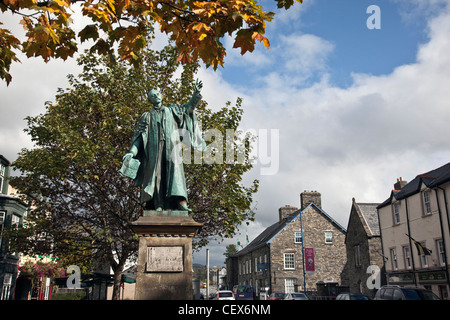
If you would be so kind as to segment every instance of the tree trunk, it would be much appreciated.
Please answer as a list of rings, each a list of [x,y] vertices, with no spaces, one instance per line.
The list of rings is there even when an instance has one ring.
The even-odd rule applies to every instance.
[[[113,287],[112,300],[119,300],[121,299],[120,294],[122,274],[123,272],[125,261],[119,261],[119,263],[115,269],[113,269],[114,273],[113,282]]]

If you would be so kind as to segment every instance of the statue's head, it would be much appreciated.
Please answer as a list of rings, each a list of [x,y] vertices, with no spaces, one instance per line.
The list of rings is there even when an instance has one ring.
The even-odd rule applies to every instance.
[[[160,91],[155,89],[152,89],[147,93],[148,101],[154,105],[157,105],[161,103],[162,99]]]

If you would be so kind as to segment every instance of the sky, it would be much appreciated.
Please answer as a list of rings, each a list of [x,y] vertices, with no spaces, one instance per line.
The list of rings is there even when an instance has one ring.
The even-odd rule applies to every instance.
[[[271,44],[269,51],[258,43],[254,52],[241,56],[240,51],[233,48],[232,38],[224,38],[227,49],[224,68],[213,70],[202,67],[197,74],[203,82],[203,98],[212,109],[224,107],[227,101],[235,102],[238,97],[243,98],[244,115],[241,124],[242,129],[258,133],[257,160],[252,171],[245,175],[243,184],[249,186],[253,179],[260,179],[260,189],[254,197],[255,222],[241,227],[234,239],[212,240],[208,246],[194,255],[194,263],[206,263],[205,249],[210,249],[210,266],[223,264],[226,245],[241,242],[245,247],[247,234],[250,241],[278,219],[278,209],[285,205],[299,206],[301,191],[316,190],[322,194],[322,209],[346,229],[353,197],[358,202],[382,203],[388,197],[398,177],[410,181],[417,175],[444,165],[450,161],[450,54],[450,0],[307,0],[287,10],[278,10],[273,0],[263,0],[260,4],[276,13],[274,21],[268,24],[266,34]],[[0,129],[0,153],[13,162],[21,148],[32,148],[31,139],[22,131],[26,126],[25,117],[45,112],[44,101],[53,101],[58,87],[67,87],[67,74],[80,72],[74,59],[45,63],[35,58],[27,59],[22,55],[22,63],[11,67],[13,80],[9,87],[0,82],[0,112],[2,119]],[[19,32],[18,18],[2,14],[0,19],[6,28]],[[164,36],[157,36],[155,47],[165,42]],[[377,6],[379,15],[367,10],[372,4]],[[369,28],[375,17],[380,29]]]

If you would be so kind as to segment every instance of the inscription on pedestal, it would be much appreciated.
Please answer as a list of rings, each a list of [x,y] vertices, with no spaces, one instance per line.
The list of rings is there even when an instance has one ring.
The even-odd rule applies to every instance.
[[[155,247],[147,247],[147,255],[146,272],[183,272],[183,246],[157,246]]]

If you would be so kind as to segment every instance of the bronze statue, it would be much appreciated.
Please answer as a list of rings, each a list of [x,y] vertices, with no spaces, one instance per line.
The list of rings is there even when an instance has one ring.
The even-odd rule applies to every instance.
[[[187,103],[180,105],[172,104],[168,106],[162,105],[161,93],[157,90],[150,90],[147,95],[149,102],[153,104],[153,108],[141,116],[132,139],[130,150],[123,158],[123,164],[120,171],[122,175],[132,178],[137,186],[141,186],[141,203],[145,205],[145,210],[177,210],[190,211],[187,205],[187,193],[183,165],[182,161],[174,161],[173,154],[181,142],[198,149],[204,150],[205,144],[200,131],[194,111],[201,99],[200,91],[203,85],[201,81],[196,80],[192,98]],[[189,141],[185,141],[185,134],[180,133],[180,128],[184,133],[188,133]]]

